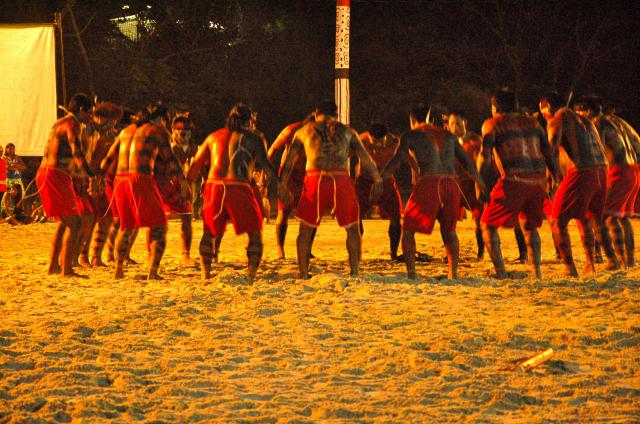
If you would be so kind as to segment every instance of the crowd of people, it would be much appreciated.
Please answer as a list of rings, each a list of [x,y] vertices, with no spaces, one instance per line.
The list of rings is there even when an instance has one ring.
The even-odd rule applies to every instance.
[[[430,234],[438,220],[451,279],[458,278],[459,244],[455,226],[468,209],[475,222],[479,259],[486,249],[494,265],[497,279],[507,277],[498,234],[499,227],[515,228],[522,256],[529,259],[534,277],[541,278],[541,246],[538,229],[546,219],[551,225],[554,244],[568,275],[578,276],[567,228],[569,221],[577,220],[586,257],[585,273],[593,273],[602,249],[606,257],[607,271],[634,266],[634,234],[629,218],[640,211],[640,138],[630,125],[611,110],[604,111],[597,96],[587,96],[569,105],[554,91],[540,97],[539,109],[545,125],[535,116],[520,111],[515,94],[503,88],[491,97],[492,116],[483,123],[481,135],[468,131],[464,112],[456,111],[433,120],[430,108],[421,103],[412,107],[409,114],[410,129],[397,138],[383,123],[373,123],[362,135],[338,121],[336,104],[322,101],[308,117],[285,127],[270,147],[257,126],[257,113],[240,102],[229,111],[225,127],[211,133],[199,146],[191,140],[192,123],[188,114],[178,114],[171,119],[165,106],[157,103],[133,114],[110,102],[93,104],[87,96],[77,93],[68,104],[67,114],[54,124],[35,180],[45,214],[58,220],[48,272],[75,276],[74,266],[104,266],[103,257],[115,263],[115,278],[122,278],[139,228],[147,228],[148,279],[160,279],[159,266],[166,247],[167,214],[179,215],[183,265],[200,267],[202,279],[210,278],[228,221],[232,221],[236,234],[247,234],[248,278],[255,278],[263,253],[262,229],[270,182],[277,182],[278,212],[275,226],[278,256],[284,258],[288,220],[294,211],[300,223],[297,241],[297,256],[300,278],[309,278],[309,265],[316,229],[329,210],[346,233],[351,276],[359,275],[363,220],[375,205],[388,222],[390,260],[405,261],[408,278],[417,279],[415,233]],[[409,163],[413,176],[413,192],[404,208],[394,175],[401,163]],[[199,245],[199,265],[191,256],[193,205],[201,201],[204,230]],[[11,196],[19,196],[20,189],[11,186]],[[274,163],[281,156],[279,169]]]

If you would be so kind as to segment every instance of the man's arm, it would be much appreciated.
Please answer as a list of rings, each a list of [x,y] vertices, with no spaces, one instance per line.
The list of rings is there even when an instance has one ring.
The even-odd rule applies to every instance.
[[[79,170],[86,172],[89,177],[93,177],[94,174],[89,167],[84,154],[82,150],[81,143],[77,133],[78,127],[76,127],[80,124],[74,124],[68,123],[65,127],[66,136],[72,153],[73,161]]]
[[[493,129],[493,125],[489,125],[486,121],[483,125],[482,132],[483,136],[477,163],[477,167],[483,180],[487,180],[491,176],[492,170],[492,155],[495,142],[495,134]]]
[[[118,160],[118,156],[120,144],[120,135],[114,141],[110,148],[105,157],[101,162],[100,167],[101,171],[106,173],[109,169],[114,161]]]
[[[397,147],[393,157],[389,161],[385,167],[381,174],[382,178],[389,178],[394,174],[398,167],[405,158],[409,155],[409,133],[405,133],[400,139],[400,142]],[[416,165],[419,173],[419,168],[416,160]]]
[[[561,180],[561,177],[558,170],[557,159],[547,137],[547,135],[543,129],[539,127],[540,146],[541,152],[545,160],[547,166],[553,179],[556,184]]]
[[[159,138],[158,145],[158,155],[164,162],[168,164],[169,176],[176,177],[178,182],[180,183],[184,181],[184,175],[182,167],[180,162],[176,155],[175,155],[170,143],[169,134],[162,132],[156,136]]]
[[[200,170],[210,157],[210,142],[211,134],[200,146],[198,150],[192,160],[189,169],[187,176],[187,180],[191,183],[198,177],[200,176]]]
[[[268,161],[272,161],[275,155],[282,150],[286,149],[287,143],[292,137],[292,131],[288,125],[287,127],[282,130],[276,139],[273,143],[269,148],[267,154]]]
[[[266,141],[262,135],[261,142],[257,143],[255,154],[256,163],[260,169],[266,172],[267,174],[268,181],[274,181],[278,179],[277,173],[271,162],[268,160],[266,146]]]
[[[370,197],[374,200],[379,199],[382,194],[383,188],[383,179],[375,163],[365,148],[360,138],[356,132],[352,130],[352,134],[350,142],[350,150],[359,158],[361,172],[363,168],[367,173],[373,179],[374,183],[372,187]]]
[[[487,194],[487,189],[483,179],[481,175],[477,171],[475,166],[461,145],[456,140],[454,144],[454,148],[455,156],[462,166],[467,172],[477,183],[480,190],[483,194]]]
[[[285,162],[282,166],[281,176],[280,178],[282,183],[286,184],[290,178],[293,166],[298,157],[304,148],[302,143],[296,134],[288,149],[286,158]]]

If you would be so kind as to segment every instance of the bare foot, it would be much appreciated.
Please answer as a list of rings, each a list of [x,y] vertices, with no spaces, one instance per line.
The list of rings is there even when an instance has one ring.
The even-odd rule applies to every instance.
[[[49,268],[47,273],[50,275],[60,274],[62,270],[61,271],[61,267],[57,264],[52,264]]]
[[[134,260],[130,257],[128,257],[125,259],[125,263],[129,265],[137,265],[138,263],[138,262]]]
[[[150,270],[148,275],[147,280],[164,280],[164,278],[159,275],[157,270]]]
[[[410,271],[412,272],[408,272],[407,275],[408,279],[415,280],[417,279],[417,273],[414,271]]]
[[[606,270],[611,271],[618,270],[621,268],[620,263],[616,260],[609,259],[605,267]]]
[[[591,263],[586,263],[583,269],[583,273],[588,275],[589,274],[594,274],[595,272],[595,268],[593,264]]]
[[[91,265],[94,267],[104,267],[108,266],[99,258],[95,257],[91,259]]]
[[[87,256],[80,256],[78,260],[78,264],[82,267],[86,269],[91,268],[92,266]]]
[[[497,279],[505,279],[509,277],[508,273],[504,270],[500,270],[502,271],[497,271],[495,275],[493,277]]]
[[[197,265],[199,263],[187,255],[184,255],[182,261],[182,265],[188,267],[193,267]]]
[[[120,279],[124,278],[124,271],[122,266],[117,266],[116,269],[115,273],[115,277],[116,279]]]
[[[72,270],[69,270],[71,271],[61,273],[63,274],[60,275],[65,278],[79,278],[86,279],[90,278],[88,276],[79,274]]]
[[[565,276],[576,277],[578,277],[578,273],[576,267],[574,266],[569,266],[571,267],[566,267],[564,273]]]
[[[210,279],[211,277],[211,273],[210,271],[206,271],[202,270],[201,273],[201,281],[205,281]]]

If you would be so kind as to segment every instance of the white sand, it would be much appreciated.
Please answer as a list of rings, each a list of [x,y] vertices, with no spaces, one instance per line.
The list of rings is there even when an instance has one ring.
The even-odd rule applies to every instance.
[[[485,421],[640,422],[640,271],[604,273],[581,280],[561,277],[547,225],[542,229],[544,281],[538,282],[528,278],[500,281],[487,277],[492,270],[489,259],[474,261],[475,240],[469,220],[461,224],[459,233],[462,247],[461,281],[437,279],[447,273],[443,263],[418,264],[419,282],[406,281],[404,265],[387,262],[386,222],[367,220],[361,278],[347,278],[345,236],[334,221],[325,221],[317,234],[311,281],[298,281],[295,260],[276,261],[273,224],[265,228],[265,260],[254,286],[244,281],[245,237],[225,236],[218,277],[206,284],[200,283],[198,270],[180,269],[179,223],[172,221],[169,232],[169,247],[161,271],[167,281],[143,282],[144,266],[128,267],[125,280],[113,281],[111,268],[83,272],[91,278],[62,280],[44,275],[54,224],[38,224],[22,227],[1,226],[0,247],[0,422],[199,422],[402,422]],[[550,347],[557,351],[550,361],[526,374],[506,369],[513,361]],[[443,251],[437,229],[433,236],[418,236],[418,249],[441,258]],[[501,232],[506,259],[517,257],[512,232]],[[289,255],[295,259],[296,225],[293,221],[287,242]],[[143,261],[146,255],[142,236],[134,247],[133,258]],[[581,261],[583,254],[574,230],[574,255]],[[509,263],[507,269],[527,272],[529,266]],[[196,223],[196,254],[202,223]]]

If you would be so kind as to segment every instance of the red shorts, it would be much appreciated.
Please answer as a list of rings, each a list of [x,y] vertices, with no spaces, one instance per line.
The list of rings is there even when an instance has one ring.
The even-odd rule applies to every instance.
[[[254,192],[248,181],[233,179],[208,179],[204,189],[204,204],[202,210],[205,230],[214,235],[221,235],[225,232],[227,221],[231,218],[236,234],[260,231],[262,230],[262,216],[259,205]]]
[[[580,169],[573,168],[569,169],[560,184],[555,194],[549,218],[558,221],[561,226],[565,226],[573,219],[594,219],[599,221],[603,216],[606,198],[606,191],[607,171],[606,167],[596,167],[592,168]]]
[[[462,208],[469,210],[471,212],[473,219],[478,218],[481,216],[484,209],[484,203],[477,198],[475,185],[475,181],[468,178],[460,179],[459,183],[462,197],[461,200],[461,211],[460,216],[462,220],[464,212]]]
[[[493,227],[514,227],[518,219],[525,219],[524,229],[530,230],[540,227],[544,219],[543,206],[546,195],[546,179],[544,174],[527,174],[522,176],[515,176],[501,177],[491,192],[490,201],[484,211],[481,219],[483,223]]]
[[[87,191],[88,185],[88,180],[81,178],[77,178],[73,177],[72,182],[74,187],[74,191],[76,195],[76,207],[79,215],[83,216],[88,215],[93,215],[94,213],[92,205],[90,199],[90,197]]]
[[[302,192],[297,207],[297,218],[308,226],[313,227],[319,226],[323,213],[331,207],[340,227],[348,227],[359,222],[359,206],[354,183],[347,170],[309,170],[306,175]]]
[[[262,201],[262,194],[255,180],[252,179],[250,183],[255,198],[260,210],[262,218],[263,217],[265,216],[265,212]]]
[[[360,210],[360,214],[364,215],[376,204],[379,208],[381,217],[385,219],[394,218],[400,218],[402,211],[402,202],[395,178],[393,177],[384,179],[383,193],[380,198],[376,203],[372,203],[370,199],[370,193],[373,185],[373,181],[363,177],[357,179],[356,184],[356,189]]]
[[[97,219],[101,219],[107,217],[111,217],[112,215],[109,205],[109,199],[105,193],[101,193],[100,195],[96,196],[90,196],[89,199],[93,212]]]
[[[130,173],[116,175],[114,182],[114,197],[120,220],[120,229],[127,229],[145,227],[158,227],[167,225],[167,219],[163,209],[162,199],[154,178],[150,174]]]
[[[445,232],[455,231],[460,211],[460,203],[461,197],[456,176],[424,175],[418,180],[408,201],[404,212],[403,229],[413,232],[431,234],[436,220],[440,223],[441,230]]]
[[[293,198],[291,205],[298,205],[302,191],[304,186],[305,174],[298,171],[294,170],[291,175],[287,183],[287,187]],[[284,206],[278,198],[278,211],[284,211]]]
[[[180,192],[180,186],[171,178],[155,176],[155,180],[162,199],[165,213],[170,214],[190,214],[192,211],[190,201],[184,199]]]
[[[634,211],[633,215],[636,216],[640,216],[640,186],[638,192],[636,196],[634,204]],[[636,165],[636,169],[638,181],[640,182],[640,164]]]
[[[632,215],[637,187],[637,175],[635,166],[614,166],[609,168],[608,176],[607,195],[604,214],[606,216],[611,216],[619,218],[628,217]]]
[[[45,213],[48,217],[62,217],[72,215],[79,215],[76,202],[76,195],[73,188],[72,178],[64,172],[52,166],[43,166],[38,169],[36,177],[36,182],[42,202]]]

